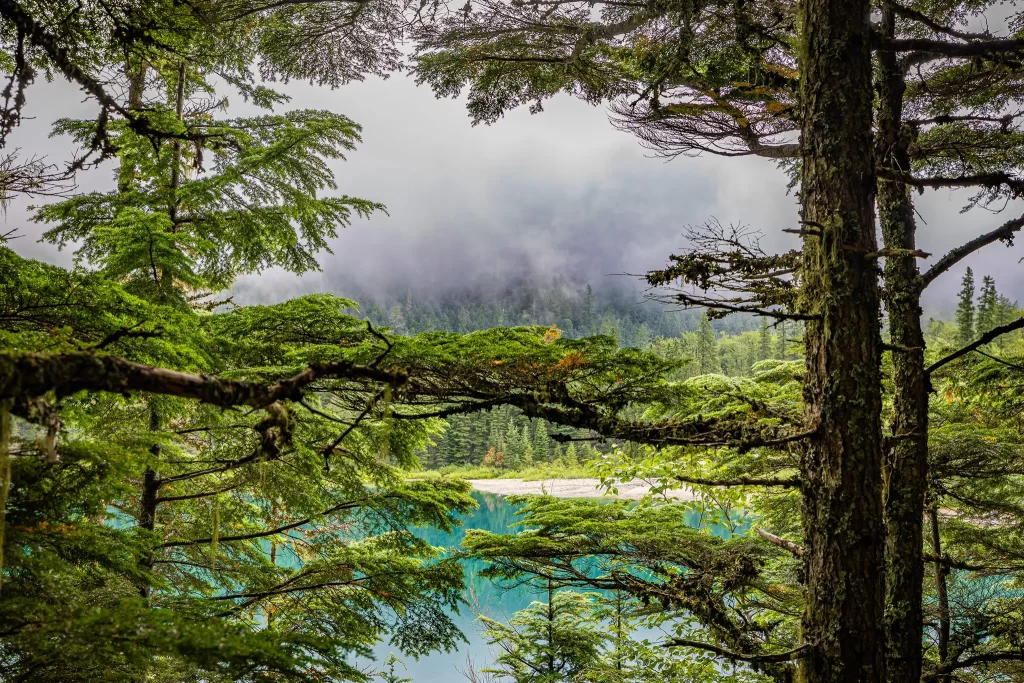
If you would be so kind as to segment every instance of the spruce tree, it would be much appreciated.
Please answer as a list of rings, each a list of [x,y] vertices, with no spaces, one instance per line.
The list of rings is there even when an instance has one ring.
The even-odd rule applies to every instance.
[[[956,312],[957,340],[962,347],[974,340],[976,335],[975,322],[975,286],[972,268],[968,267],[962,280]]]
[[[566,590],[556,591],[549,587],[547,601],[534,603],[513,615],[506,624],[482,615],[484,637],[499,651],[493,667],[482,670],[515,683],[567,683],[578,680],[584,680],[588,670],[597,668],[602,659],[602,650],[607,638],[596,616],[597,595]]]
[[[701,315],[697,336],[697,342],[695,354],[700,374],[708,374],[720,372],[721,367],[718,352],[718,342],[709,318],[706,313]]]
[[[986,275],[983,279],[978,299],[977,314],[977,334],[982,335],[990,331],[998,325],[1000,316],[999,307],[999,295],[996,289],[994,277]]]
[[[786,361],[789,357],[789,342],[790,344],[789,334],[790,326],[786,320],[778,321],[776,335],[776,343],[775,357]]]
[[[507,425],[503,443],[504,463],[505,467],[513,470],[517,470],[521,468],[523,464],[522,438],[519,430],[514,420],[510,420]]]
[[[575,442],[569,442],[569,443],[565,450],[564,459],[567,467],[574,468],[580,464],[580,460]]]
[[[535,455],[533,443],[528,425],[524,425],[519,434],[520,444],[517,450],[520,458],[520,467],[529,467],[535,463]]]
[[[533,446],[533,452],[535,461],[539,463],[547,463],[551,462],[551,456],[550,441],[544,420],[538,420],[534,431]]]
[[[757,360],[760,361],[768,360],[771,356],[771,345],[772,337],[769,323],[766,318],[762,318],[759,332]]]

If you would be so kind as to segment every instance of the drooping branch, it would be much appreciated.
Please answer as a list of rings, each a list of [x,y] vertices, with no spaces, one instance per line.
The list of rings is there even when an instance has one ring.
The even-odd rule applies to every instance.
[[[262,530],[255,532],[230,536],[218,536],[218,542],[233,542],[257,539],[275,535],[301,527],[319,518],[344,510],[356,509],[366,504],[369,499],[365,498],[359,500],[343,502],[326,509],[317,515],[304,518],[275,528]],[[158,548],[182,547],[209,544],[213,539],[209,537],[205,538],[166,542],[159,545]]]
[[[981,664],[991,663],[1001,661],[1020,661],[1024,662],[1024,651],[1016,650],[1006,651],[983,653],[970,656],[962,660],[951,662],[923,676],[921,680],[935,680],[947,675],[955,671]]]
[[[1016,330],[1024,328],[1024,316],[1010,323],[1000,326],[994,328],[971,343],[933,363],[926,369],[926,373],[932,373],[949,363],[993,341],[1002,335]]]
[[[1013,237],[1024,227],[1024,215],[1005,223],[997,228],[957,247],[950,251],[919,277],[921,290],[925,288],[938,277],[964,258],[984,247],[997,241],[1003,241],[1012,246]]]
[[[730,313],[747,313],[779,319],[812,320],[817,317],[797,310],[797,296],[802,256],[796,251],[774,254],[765,252],[760,246],[758,233],[742,225],[724,225],[717,220],[712,220],[699,227],[686,230],[691,249],[679,254],[673,254],[667,267],[646,273],[645,279],[653,287],[672,287],[671,293],[649,295],[652,299],[662,302],[680,303],[685,306],[707,308],[709,317],[721,317]]]
[[[674,638],[662,643],[666,647],[686,647],[708,651],[720,657],[732,660],[754,663],[778,663],[792,661],[805,657],[811,646],[807,644],[785,652],[769,654],[745,654],[733,652],[708,643],[678,638]]]
[[[913,9],[894,2],[890,2],[889,6],[895,14],[907,19],[921,23],[930,29],[935,32],[964,40],[987,40],[993,38],[989,32],[970,32],[960,31],[951,27],[940,24],[923,13]]]
[[[123,118],[136,133],[152,140],[171,139],[194,141],[210,138],[209,134],[187,130],[173,130],[155,125],[146,111],[132,109],[120,103],[107,89],[100,79],[86,71],[76,60],[71,50],[61,45],[61,41],[39,22],[15,0],[0,0],[0,17],[12,23],[28,43],[43,52],[56,69],[70,81],[78,85],[100,104],[101,112],[97,125],[97,133],[93,140],[91,152],[100,152],[102,159],[115,153],[115,148],[106,134],[106,125],[110,116],[115,114]],[[76,170],[84,166],[86,159],[78,159],[69,170]],[[4,139],[0,136],[0,145]]]

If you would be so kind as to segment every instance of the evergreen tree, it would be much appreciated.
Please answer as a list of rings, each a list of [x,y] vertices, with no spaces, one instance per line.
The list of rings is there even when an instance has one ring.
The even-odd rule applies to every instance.
[[[709,318],[706,314],[702,314],[697,335],[697,343],[695,354],[700,374],[710,374],[719,372],[721,368],[719,356],[717,339]]]
[[[570,468],[576,468],[580,463],[577,448],[575,442],[569,442],[569,443],[565,450],[564,459],[566,466]]]
[[[602,648],[607,638],[595,616],[596,595],[566,590],[556,592],[549,586],[547,603],[535,602],[525,609],[515,613],[507,624],[483,616],[484,634],[491,646],[497,646],[498,653],[494,667],[483,671],[496,674],[515,683],[570,683],[581,679],[589,669],[597,667],[601,663]]]
[[[561,466],[565,466],[564,451],[561,443],[556,442],[551,452],[551,462]]]
[[[994,278],[986,274],[983,279],[978,301],[976,334],[982,335],[990,331],[998,325],[1000,316],[999,305],[999,295],[996,289]]]
[[[638,327],[636,332],[634,344],[635,347],[640,349],[645,350],[650,346],[651,340],[650,330],[646,323],[641,323]]]
[[[958,342],[962,347],[974,340],[976,335],[975,322],[975,283],[972,269],[968,267],[962,280],[955,320],[958,333]]]
[[[767,318],[761,318],[761,326],[759,331],[757,360],[760,361],[768,360],[771,356],[771,331]]]
[[[534,464],[535,458],[534,448],[528,425],[524,425],[519,434],[520,440],[518,451],[520,458],[520,467],[528,467]]]
[[[551,456],[550,441],[544,420],[538,420],[534,433],[533,446],[533,452],[535,461],[539,463],[547,463],[551,461]]]
[[[591,285],[587,284],[584,291],[582,317],[582,326],[588,335],[596,332],[594,294]]]
[[[789,340],[788,336],[789,328],[789,324],[787,320],[782,320],[777,323],[776,339],[777,345],[775,353],[776,357],[782,360],[787,360],[789,357]]]
[[[519,430],[515,422],[510,420],[507,425],[503,443],[504,461],[504,465],[510,469],[517,470],[521,468],[523,464],[523,459],[522,438]]]

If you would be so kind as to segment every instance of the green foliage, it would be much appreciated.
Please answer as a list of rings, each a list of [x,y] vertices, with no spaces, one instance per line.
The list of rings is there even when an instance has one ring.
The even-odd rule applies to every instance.
[[[958,333],[958,340],[961,345],[966,345],[975,339],[975,306],[974,302],[975,288],[972,270],[968,267],[963,278],[956,313],[956,322]]]
[[[520,683],[561,683],[586,678],[600,661],[605,637],[594,609],[597,595],[549,589],[548,603],[536,602],[516,613],[505,623],[484,616],[480,617],[484,637],[498,652],[493,667],[481,671],[497,674],[499,679]]]
[[[276,266],[298,273],[318,269],[314,254],[327,248],[327,240],[336,236],[336,227],[348,225],[353,213],[365,217],[383,206],[349,197],[320,196],[323,191],[336,188],[326,160],[339,158],[359,140],[359,127],[346,117],[323,111],[304,110],[286,114],[211,122],[204,128],[215,142],[207,153],[213,156],[213,167],[197,175],[204,162],[201,153],[184,154],[176,144],[166,144],[154,154],[150,142],[122,127],[115,141],[122,147],[122,159],[135,170],[131,190],[83,194],[39,208],[35,220],[57,225],[45,233],[45,238],[61,246],[76,244],[79,261],[99,268],[110,280],[122,282],[128,290],[154,301],[187,301],[227,288],[238,275]],[[84,141],[94,135],[94,124],[62,121],[57,131],[71,132]]]

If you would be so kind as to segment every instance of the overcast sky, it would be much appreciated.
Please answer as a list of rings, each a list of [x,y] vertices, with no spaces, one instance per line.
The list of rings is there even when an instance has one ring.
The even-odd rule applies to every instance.
[[[391,215],[353,223],[332,244],[333,255],[323,255],[323,273],[298,277],[276,271],[246,278],[237,285],[247,300],[278,300],[301,292],[327,291],[350,295],[356,282],[366,289],[391,281],[429,289],[506,280],[525,273],[546,279],[559,273],[600,284],[608,274],[643,271],[661,266],[670,252],[684,246],[684,227],[711,219],[748,224],[764,231],[766,248],[788,248],[796,242],[781,230],[796,227],[796,201],[786,193],[786,177],[769,161],[751,158],[681,158],[671,161],[655,158],[632,137],[611,127],[605,110],[563,96],[549,103],[540,115],[520,109],[493,126],[472,126],[461,101],[436,100],[430,91],[401,74],[387,80],[373,79],[334,90],[293,83],[286,90],[294,98],[287,108],[326,108],[346,115],[363,125],[363,144],[336,167],[339,192],[385,203]],[[938,258],[944,251],[1021,213],[1022,206],[1011,206],[1000,215],[982,210],[959,214],[967,195],[943,190],[919,196],[921,247]],[[25,154],[42,153],[59,162],[72,153],[66,141],[46,139],[50,121],[59,116],[93,116],[96,108],[68,83],[40,84],[29,91],[28,115],[36,117],[19,131],[15,143]],[[930,311],[951,311],[964,266],[995,276],[1000,290],[1024,302],[1024,276],[1017,262],[1024,251],[995,244],[935,283],[925,297]],[[15,202],[4,219],[24,237],[11,243],[18,252],[65,265],[71,256],[35,242],[43,228],[27,221],[26,202]],[[111,187],[116,164],[108,164],[79,178],[81,189]],[[246,113],[236,106],[231,114]]]

